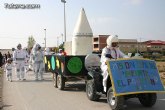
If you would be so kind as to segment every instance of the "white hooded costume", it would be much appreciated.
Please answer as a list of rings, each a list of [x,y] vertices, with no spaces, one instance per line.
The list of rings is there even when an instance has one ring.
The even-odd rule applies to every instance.
[[[26,47],[23,48],[23,49],[25,53],[26,57],[25,62],[25,73],[27,73],[29,69],[29,62],[30,56],[28,52]]]
[[[18,44],[17,49],[14,51],[13,56],[13,60],[15,64],[16,68],[17,76],[18,80],[22,80],[20,79],[25,80],[24,76],[25,74],[25,68],[24,68],[26,60],[26,55],[22,48],[21,44]]]
[[[44,64],[44,54],[41,49],[41,46],[39,44],[35,44],[33,47],[32,52],[33,52],[32,56],[33,54],[34,65],[33,63],[34,67],[33,65],[34,69],[35,75],[35,80],[38,80],[38,76],[40,76],[41,80],[43,80]]]
[[[46,48],[45,49],[45,53],[43,54],[47,55],[51,55],[50,50],[48,47]]]
[[[100,59],[102,72],[103,77],[103,81],[104,91],[106,92],[107,83],[108,75],[108,68],[106,64],[106,61],[111,59],[124,58],[128,58],[128,56],[127,56],[123,53],[122,53],[118,47],[112,47],[112,43],[115,42],[119,43],[118,42],[118,38],[115,34],[115,36],[112,36],[112,35],[108,37],[106,41],[107,45],[107,46],[103,48],[101,56],[101,61]],[[107,55],[111,56],[111,58],[108,58]]]
[[[12,80],[12,64],[11,63],[12,59],[10,58],[8,58],[7,61],[6,65],[5,63],[5,68],[4,68],[6,72],[6,76],[7,80],[11,82]]]

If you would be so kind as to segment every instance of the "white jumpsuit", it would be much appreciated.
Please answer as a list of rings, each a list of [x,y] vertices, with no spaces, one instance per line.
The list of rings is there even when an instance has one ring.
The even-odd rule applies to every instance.
[[[25,78],[24,79],[25,72],[25,67],[24,69],[25,64],[26,56],[25,52],[21,49],[20,50],[18,49],[14,51],[13,56],[13,60],[15,63],[17,75],[17,77],[20,81],[21,79],[24,80]]]
[[[24,50],[26,56],[25,61],[25,73],[27,73],[29,69],[29,64],[30,56],[26,50]]]
[[[5,64],[6,77],[8,81],[12,81],[12,64],[8,63]]]
[[[34,68],[35,76],[35,80],[39,80],[38,79],[39,74],[42,81],[43,79],[44,65],[44,55],[42,51],[41,50],[39,51],[34,51],[33,56],[34,54]]]
[[[101,60],[101,66],[103,78],[103,84],[105,93],[106,91],[107,84],[108,72],[108,68],[106,64],[106,61],[109,60],[110,60],[110,58],[108,58],[107,59],[106,54],[110,54],[112,58],[111,59],[124,58],[128,58],[125,54],[120,51],[119,48],[115,47],[111,47],[107,48],[109,47],[104,47],[102,51],[101,58],[100,62]]]

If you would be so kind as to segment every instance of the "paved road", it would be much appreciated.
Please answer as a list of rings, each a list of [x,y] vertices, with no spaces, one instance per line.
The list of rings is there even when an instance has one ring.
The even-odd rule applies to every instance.
[[[111,110],[108,104],[107,103],[105,98],[101,98],[99,102],[93,102],[88,100],[86,96],[85,90],[85,86],[84,82],[73,82],[67,83],[66,88],[66,90],[62,91],[61,91],[56,88],[54,88],[51,79],[51,73],[46,73],[44,74],[45,80],[43,81],[34,81],[34,75],[31,71],[26,75],[27,79],[26,81],[17,81],[16,82],[15,77],[13,82],[7,82],[4,77],[3,90],[3,103],[4,105],[3,110]],[[127,103],[127,110],[164,110],[165,106],[165,95],[163,94],[159,94],[158,96],[158,100],[156,104],[153,108],[147,109],[141,106],[141,105],[138,100],[134,99],[128,100]]]

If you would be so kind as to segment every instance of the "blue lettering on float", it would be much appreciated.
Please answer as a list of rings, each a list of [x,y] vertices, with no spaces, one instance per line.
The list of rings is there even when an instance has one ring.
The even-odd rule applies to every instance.
[[[116,94],[121,93],[134,92],[132,93],[147,91],[165,91],[160,79],[158,71],[156,67],[156,65],[154,61],[148,60],[144,60],[135,59],[131,60],[120,60],[110,61],[110,68],[113,80],[113,81],[115,88]]]

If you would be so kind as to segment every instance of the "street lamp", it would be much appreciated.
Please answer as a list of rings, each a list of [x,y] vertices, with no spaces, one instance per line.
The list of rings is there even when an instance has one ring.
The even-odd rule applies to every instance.
[[[65,9],[65,5],[66,1],[65,0],[61,0],[62,3],[64,3],[64,42],[66,42],[66,22]]]
[[[59,45],[59,37],[57,35],[57,48]]]
[[[46,47],[46,29],[44,29],[45,33],[45,39],[44,37],[45,43],[45,49]]]
[[[62,39],[62,43],[64,43],[63,38],[63,34],[61,34]]]

